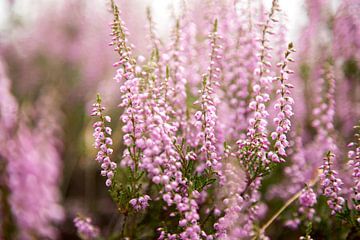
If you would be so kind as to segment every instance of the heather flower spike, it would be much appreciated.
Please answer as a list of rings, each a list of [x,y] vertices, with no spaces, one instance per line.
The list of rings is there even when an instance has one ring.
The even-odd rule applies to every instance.
[[[319,168],[323,171],[322,172],[320,176],[320,182],[323,193],[327,198],[327,203],[331,210],[332,210],[332,214],[334,214],[341,211],[345,202],[344,198],[342,197],[341,196],[341,192],[343,183],[341,179],[337,177],[338,173],[333,169],[333,160],[335,157],[335,155],[329,151],[324,158],[324,162],[322,166]]]
[[[96,161],[100,164],[101,168],[101,175],[107,178],[105,185],[109,188],[112,184],[112,180],[114,176],[117,166],[117,164],[111,160],[111,156],[113,152],[112,146],[113,142],[111,135],[112,135],[112,129],[106,125],[111,122],[111,118],[103,113],[105,109],[101,104],[101,98],[99,94],[97,96],[97,101],[92,106],[91,116],[98,118],[98,121],[93,124],[94,131],[93,136],[95,141],[94,146],[98,151],[96,158]]]
[[[271,133],[271,138],[275,141],[274,146],[275,151],[268,154],[268,158],[275,162],[284,162],[286,154],[285,148],[289,146],[286,134],[290,131],[291,123],[290,118],[293,114],[293,110],[292,105],[294,104],[294,100],[290,95],[290,91],[294,86],[290,83],[288,83],[288,75],[294,72],[288,68],[288,63],[295,61],[289,55],[295,51],[292,43],[289,43],[288,48],[285,53],[283,62],[279,63],[278,66],[280,69],[280,76],[275,79],[280,82],[280,88],[276,92],[279,96],[274,106],[275,110],[277,110],[277,115],[274,119],[274,123],[276,127],[275,131]]]

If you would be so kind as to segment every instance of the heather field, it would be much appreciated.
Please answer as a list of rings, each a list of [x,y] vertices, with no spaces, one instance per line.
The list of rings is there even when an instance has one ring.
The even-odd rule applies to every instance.
[[[123,240],[218,240],[360,240],[360,0],[87,0],[0,0],[0,240]]]

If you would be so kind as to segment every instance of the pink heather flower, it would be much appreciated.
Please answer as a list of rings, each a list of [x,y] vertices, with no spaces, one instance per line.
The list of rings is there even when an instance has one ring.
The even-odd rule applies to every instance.
[[[169,86],[167,99],[172,107],[173,112],[171,115],[173,118],[174,124],[178,124],[178,129],[182,133],[184,138],[187,134],[188,124],[186,117],[187,105],[186,100],[187,96],[186,89],[186,85],[188,81],[186,78],[186,70],[184,66],[186,65],[187,56],[185,53],[186,49],[189,48],[184,37],[184,30],[190,27],[184,24],[185,19],[178,19],[175,25],[171,35],[171,42],[169,48],[169,58],[165,61],[166,67],[166,74],[169,79]]]
[[[135,147],[127,148],[124,151],[121,165],[130,167],[133,171],[138,168],[139,160],[134,158],[141,155],[139,154],[144,146],[145,140],[143,137],[143,133],[145,130],[145,123],[146,115],[149,115],[149,109],[145,109],[144,102],[148,95],[146,92],[141,92],[140,87],[140,79],[137,75],[141,69],[136,65],[136,61],[132,55],[132,49],[128,42],[127,38],[129,33],[119,15],[118,7],[112,1],[112,9],[114,18],[111,25],[112,29],[111,35],[113,40],[109,43],[110,46],[114,46],[114,51],[118,53],[119,61],[115,62],[113,66],[117,67],[117,71],[114,80],[120,84],[121,100],[119,106],[123,108],[124,110],[120,118],[124,125],[122,129],[124,133],[123,140],[125,145],[128,147],[135,145]]]
[[[117,7],[112,5],[115,18],[113,25],[113,34],[114,38],[111,44],[115,45],[115,49],[119,54],[121,60],[114,65],[119,66],[115,78],[118,82],[122,83],[120,89],[122,96],[122,101],[120,106],[124,108],[124,112],[121,117],[124,124],[122,129],[124,133],[124,142],[129,148],[124,151],[124,156],[122,160],[122,165],[130,167],[132,171],[143,170],[154,183],[160,185],[162,190],[160,192],[163,200],[167,206],[175,205],[175,212],[170,214],[179,214],[182,219],[188,221],[186,225],[182,226],[183,231],[178,234],[166,233],[160,228],[160,236],[165,236],[172,239],[176,237],[184,239],[198,239],[201,232],[198,222],[199,221],[198,206],[195,192],[189,193],[186,189],[188,188],[187,183],[182,174],[181,169],[182,165],[178,150],[175,148],[174,141],[176,142],[175,134],[179,125],[171,120],[170,117],[173,113],[171,102],[169,102],[172,88],[169,82],[170,74],[168,72],[164,82],[159,82],[158,63],[153,59],[148,63],[152,70],[144,71],[140,74],[134,70],[138,67],[135,61],[132,57],[130,48],[127,43],[124,24],[120,19]],[[148,204],[148,197],[132,198],[128,203],[136,210],[144,209]]]
[[[285,226],[291,228],[289,229],[294,229],[294,230],[298,228],[301,222],[300,219],[296,218],[296,219],[287,220],[285,223]]]
[[[267,195],[270,199],[275,197],[279,197],[285,200],[289,198],[295,194],[303,188],[304,184],[308,183],[312,177],[312,167],[307,165],[304,146],[301,136],[294,136],[294,144],[288,148],[292,150],[292,153],[288,155],[291,162],[291,165],[285,167],[284,170],[285,177],[283,182],[279,184],[273,186],[272,190]]]
[[[215,133],[217,120],[217,116],[214,95],[214,86],[218,85],[218,81],[220,72],[218,65],[221,58],[220,52],[222,47],[218,43],[220,37],[217,32],[217,20],[215,20],[213,31],[209,35],[211,47],[210,59],[210,63],[207,74],[203,76],[202,88],[200,92],[200,98],[198,102],[200,106],[201,110],[195,113],[196,122],[194,124],[198,132],[197,139],[201,145],[200,152],[201,150],[204,168],[211,168],[217,170],[221,170],[221,165],[216,147],[217,139]]]
[[[277,21],[276,16],[276,12],[280,11],[278,0],[275,0],[269,13],[266,22],[258,23],[262,30],[258,40],[260,43],[260,53],[258,56],[258,62],[254,73],[257,79],[252,88],[252,99],[249,104],[249,109],[252,111],[253,115],[248,121],[249,125],[247,135],[252,145],[260,145],[259,156],[266,166],[271,161],[278,162],[277,156],[274,154],[268,157],[272,158],[267,160],[266,152],[269,148],[269,142],[267,138],[268,134],[267,129],[269,113],[266,108],[266,104],[270,99],[268,92],[272,82],[272,77],[270,73],[271,65],[271,59],[270,50],[272,49],[269,43],[268,37],[272,32],[272,24]]]
[[[268,154],[269,159],[275,162],[281,162],[286,161],[282,158],[286,156],[285,148],[289,146],[286,135],[290,130],[291,125],[290,118],[293,114],[292,106],[294,102],[293,98],[290,95],[290,89],[293,88],[293,84],[287,83],[289,74],[293,73],[292,70],[288,69],[287,66],[288,63],[294,61],[290,58],[290,54],[295,51],[293,47],[292,43],[290,43],[285,53],[283,62],[279,63],[277,67],[280,67],[280,75],[277,79],[280,83],[280,89],[278,89],[276,93],[280,96],[276,101],[274,107],[277,112],[277,114],[274,119],[274,123],[276,127],[275,131],[271,133],[271,137],[275,142],[274,147],[275,151]]]
[[[134,198],[129,201],[130,205],[137,211],[143,210],[147,208],[149,206],[148,201],[152,199],[147,195],[143,195],[145,196],[142,196],[138,198]]]
[[[329,64],[325,64],[324,68],[321,71],[321,76],[318,80],[318,92],[316,96],[316,105],[317,107],[313,109],[313,118],[312,125],[317,131],[316,139],[315,142],[321,146],[315,146],[315,147],[324,149],[323,151],[329,150],[337,153],[338,151],[333,135],[334,135],[335,98],[335,89],[336,85],[333,70],[333,66]]]
[[[248,104],[251,93],[247,88],[253,84],[254,78],[254,72],[257,62],[257,55],[259,47],[256,41],[256,32],[252,30],[251,17],[247,14],[240,14],[236,11],[233,11],[233,6],[223,6],[221,13],[219,24],[219,30],[222,36],[233,36],[231,37],[224,37],[221,42],[223,46],[222,59],[220,62],[221,76],[221,86],[217,94],[221,100],[218,107],[218,115],[219,119],[218,123],[227,139],[239,139],[242,134],[246,131],[249,114]],[[237,3],[237,7],[243,7],[242,11],[253,11],[249,5]]]
[[[343,57],[347,59],[351,58],[360,59],[360,40],[359,42],[360,34],[360,19],[358,14],[357,14],[360,10],[360,6],[358,0],[343,0],[337,11],[335,16],[334,27],[333,34],[334,32],[334,42],[333,46],[336,57]]]
[[[158,37],[155,30],[156,30],[154,25],[155,25],[154,21],[153,21],[151,9],[150,7],[147,7],[146,11],[147,19],[148,36],[147,36],[149,41],[150,40],[152,44],[151,47],[152,49],[156,49],[158,50],[162,44],[162,43]]]
[[[355,205],[356,210],[360,211],[360,134],[357,133],[355,136],[357,137],[358,142],[356,143],[351,143],[347,146],[354,149],[348,151],[348,159],[349,157],[348,166],[352,172],[351,176],[352,178],[352,198],[359,204]],[[356,128],[360,128],[358,125]]]
[[[322,189],[323,195],[327,197],[328,199],[327,203],[331,210],[332,210],[332,214],[334,214],[341,211],[343,206],[345,202],[344,198],[340,197],[341,192],[341,188],[343,184],[340,178],[337,177],[337,172],[332,169],[333,164],[333,160],[336,156],[330,152],[329,151],[324,159],[324,164],[319,168],[323,170],[320,176],[321,187]]]
[[[78,233],[79,237],[84,240],[89,240],[96,239],[99,235],[100,231],[98,227],[97,227],[92,224],[92,220],[90,218],[76,217],[73,221]]]
[[[316,195],[313,190],[312,188],[305,188],[302,192],[300,196],[299,197],[299,202],[301,206],[307,207],[311,207],[315,205],[317,201],[316,199]]]
[[[110,122],[111,118],[108,116],[104,116],[103,112],[106,108],[101,106],[101,100],[99,94],[97,98],[97,103],[93,104],[91,115],[92,116],[99,118],[99,120],[93,124],[94,132],[93,134],[95,142],[94,143],[95,148],[99,150],[96,159],[102,168],[101,175],[106,177],[107,179],[105,183],[106,186],[109,187],[112,185],[112,181],[117,165],[116,163],[111,161],[110,157],[114,150],[110,147],[113,143],[111,136],[112,130],[110,127],[106,127],[106,122]]]
[[[225,179],[223,182],[224,196],[220,196],[223,198],[222,204],[224,207],[224,215],[218,219],[213,228],[216,230],[215,239],[242,239],[251,236],[253,232],[252,228],[253,226],[253,219],[256,218],[258,206],[250,207],[251,203],[254,203],[258,200],[256,196],[257,195],[257,183],[252,184],[250,188],[251,189],[250,194],[244,192],[245,184],[239,184],[244,182],[244,173],[234,164],[227,163],[224,167],[223,174]]]

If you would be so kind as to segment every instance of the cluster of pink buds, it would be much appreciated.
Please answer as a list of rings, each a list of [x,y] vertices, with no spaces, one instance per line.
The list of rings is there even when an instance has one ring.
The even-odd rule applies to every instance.
[[[142,196],[138,198],[134,198],[129,201],[129,202],[133,208],[137,211],[143,210],[147,208],[149,206],[148,201],[152,199],[147,195],[143,195],[145,196]]]
[[[305,188],[307,189],[303,189],[300,196],[299,197],[299,202],[301,206],[307,207],[311,207],[315,205],[317,201],[316,199],[316,195],[313,190],[312,188]]]
[[[335,157],[335,155],[330,152],[328,152],[324,159],[324,164],[319,168],[323,170],[321,176],[320,174],[321,186],[323,193],[328,199],[327,203],[331,210],[332,210],[332,214],[334,214],[341,211],[345,202],[344,198],[340,196],[341,190],[341,188],[343,184],[341,179],[337,177],[337,173],[336,171],[332,169],[333,161]]]
[[[253,116],[249,120],[249,126],[247,134],[251,142],[255,145],[259,145],[262,147],[258,153],[260,159],[261,158],[265,165],[269,163],[266,153],[269,149],[269,142],[267,138],[268,132],[267,133],[268,118],[269,114],[266,108],[266,104],[269,102],[270,98],[268,91],[271,85],[273,77],[270,74],[270,70],[272,66],[270,61],[272,57],[270,53],[272,48],[269,44],[268,36],[273,34],[272,30],[273,26],[272,24],[278,22],[276,18],[276,13],[280,11],[278,0],[273,0],[271,9],[265,22],[259,24],[262,29],[261,34],[258,40],[260,44],[260,52],[258,55],[258,59],[257,66],[255,70],[255,74],[258,79],[252,88],[252,99],[249,105],[249,109],[253,112]]]
[[[119,56],[120,56],[120,60],[114,63],[113,66],[115,67],[122,66],[126,65],[129,68],[131,68],[131,63],[130,65],[129,61],[134,61],[131,57],[131,48],[127,43],[127,35],[129,34],[127,29],[123,21],[120,17],[120,13],[117,6],[115,5],[113,1],[111,1],[111,6],[113,13],[114,19],[112,23],[111,22],[112,33],[110,34],[112,38],[112,40],[109,44],[109,46],[114,46],[114,51],[118,52]]]
[[[214,97],[214,86],[218,85],[218,80],[220,72],[219,63],[220,59],[222,58],[221,53],[222,46],[218,42],[221,37],[217,32],[217,27],[218,23],[216,18],[213,30],[209,35],[211,48],[210,57],[210,63],[208,69],[208,73],[203,76],[202,89],[199,91],[200,95],[200,99],[195,103],[199,103],[201,107],[201,110],[195,113],[195,120],[196,118],[195,126],[198,130],[198,135],[197,137],[202,145],[200,150],[203,154],[203,158],[205,161],[205,166],[198,170],[202,170],[206,167],[210,167],[216,170],[220,170],[221,166],[218,155],[216,147],[217,139],[215,135],[216,125],[217,120],[216,105]]]
[[[294,88],[292,84],[286,82],[288,79],[288,75],[294,72],[287,68],[288,62],[293,62],[293,58],[290,58],[290,54],[295,51],[292,43],[290,43],[284,55],[284,61],[278,64],[278,67],[280,67],[280,77],[275,79],[280,81],[280,88],[276,92],[279,96],[276,103],[274,107],[278,112],[276,117],[274,118],[274,122],[276,126],[276,130],[270,134],[275,143],[275,152],[269,152],[268,157],[274,162],[281,162],[286,161],[282,158],[286,156],[285,148],[289,146],[286,135],[290,130],[291,125],[290,118],[293,114],[292,105],[294,102],[293,98],[290,95],[290,88]]]
[[[312,122],[312,126],[317,130],[317,141],[322,144],[325,148],[337,153],[337,147],[333,137],[334,133],[335,103],[335,90],[336,86],[335,77],[333,71],[334,66],[326,62],[321,70],[321,76],[319,80],[319,87],[318,92],[316,98],[317,107],[313,109],[313,113],[314,119]]]
[[[311,187],[307,186],[301,191],[299,198],[300,209],[299,207],[298,212],[302,214],[308,218],[309,220],[313,219],[315,212],[314,206],[317,202],[317,197],[315,193]]]
[[[111,118],[108,116],[104,116],[103,112],[106,108],[101,106],[101,99],[99,94],[97,98],[97,103],[93,103],[93,108],[91,114],[93,116],[99,117],[99,121],[95,122],[93,125],[94,131],[93,135],[95,140],[94,147],[99,150],[97,154],[96,160],[101,164],[102,172],[101,170],[101,175],[107,177],[106,183],[105,183],[108,188],[112,185],[112,179],[114,176],[114,172],[117,166],[117,164],[111,161],[110,157],[114,150],[110,147],[113,143],[111,136],[112,130],[111,128],[106,126],[106,122],[111,122]]]
[[[348,159],[349,157],[348,165],[349,167],[352,171],[352,181],[353,179],[352,187],[353,185],[352,190],[353,198],[356,202],[357,203],[355,207],[357,211],[360,211],[360,133],[355,134],[355,136],[357,138],[357,142],[353,142],[347,145],[349,146],[347,147],[354,148],[353,150],[349,150],[348,153]],[[354,127],[360,130],[360,126],[359,126]]]
[[[92,220],[90,218],[86,217],[86,218],[81,217],[77,217],[73,220],[79,236],[80,237],[85,240],[89,240],[94,239],[98,237],[100,232],[98,228],[92,224]]]

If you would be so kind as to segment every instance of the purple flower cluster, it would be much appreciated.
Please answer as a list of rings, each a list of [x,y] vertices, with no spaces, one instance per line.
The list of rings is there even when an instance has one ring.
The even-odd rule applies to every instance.
[[[333,160],[336,156],[330,152],[328,152],[326,156],[325,158],[324,156],[324,162],[322,166],[319,168],[323,171],[322,172],[320,176],[321,186],[324,196],[328,197],[327,203],[331,210],[332,210],[332,214],[334,214],[341,211],[345,202],[344,198],[340,196],[341,194],[341,188],[343,184],[341,179],[337,177],[338,173],[334,170],[332,168],[333,164]]]
[[[291,84],[286,82],[288,79],[288,75],[294,72],[286,67],[289,62],[293,62],[293,58],[290,58],[290,53],[295,52],[291,43],[288,47],[288,49],[285,53],[284,61],[278,64],[280,68],[280,76],[276,79],[280,81],[280,87],[277,91],[277,94],[280,95],[275,104],[274,107],[278,112],[276,117],[274,118],[274,122],[276,126],[276,130],[270,134],[275,143],[275,151],[268,154],[268,157],[274,162],[283,162],[286,160],[282,157],[286,156],[285,148],[289,146],[286,135],[290,130],[291,125],[290,118],[293,114],[292,105],[294,102],[293,98],[290,95],[290,88],[295,87]]]
[[[217,32],[217,20],[215,20],[213,31],[209,34],[211,50],[210,55],[210,62],[207,74],[203,76],[202,88],[200,92],[200,99],[195,103],[199,103],[201,110],[195,113],[195,121],[194,125],[197,130],[198,134],[196,138],[201,146],[200,150],[203,156],[201,157],[205,164],[198,169],[202,172],[206,168],[212,168],[218,171],[222,168],[216,147],[217,139],[215,135],[217,119],[216,106],[214,96],[214,86],[218,85],[218,81],[220,72],[219,63],[221,59],[221,46],[218,42],[220,38],[221,38]]]
[[[104,116],[103,112],[106,108],[101,106],[101,100],[99,95],[98,98],[97,103],[94,103],[91,115],[101,119],[93,124],[94,131],[93,135],[95,140],[94,147],[99,150],[97,154],[96,160],[98,161],[102,168],[101,175],[107,177],[106,184],[107,188],[111,186],[117,164],[114,162],[112,162],[110,158],[113,152],[113,150],[111,147],[113,143],[111,136],[112,132],[111,128],[106,126],[106,122],[111,122],[111,118],[108,116]]]
[[[360,210],[360,134],[356,134],[357,139],[358,143],[353,142],[347,145],[350,147],[354,148],[353,150],[349,150],[348,153],[348,159],[349,157],[348,165],[352,172],[351,177],[352,175],[352,198],[356,200],[357,204],[356,203],[355,207],[359,212]],[[360,126],[356,127],[359,128],[359,127]]]
[[[273,80],[273,76],[271,76],[271,69],[272,65],[270,61],[272,57],[270,51],[272,48],[269,44],[269,35],[274,34],[272,33],[273,23],[279,22],[276,18],[276,13],[280,11],[279,4],[277,0],[272,1],[272,7],[265,21],[258,24],[262,28],[260,36],[258,40],[260,44],[257,66],[254,71],[257,79],[252,88],[252,99],[249,105],[249,109],[253,112],[253,116],[249,120],[249,126],[246,134],[254,146],[260,145],[258,156],[266,166],[271,160],[267,159],[266,153],[269,149],[268,133],[267,129],[269,113],[266,108],[266,104],[270,101],[269,89]],[[274,162],[276,159],[276,155],[274,155]],[[270,154],[272,158],[274,154]]]
[[[165,74],[168,69],[169,80],[168,85],[167,100],[169,101],[169,105],[172,107],[172,111],[171,115],[173,119],[173,123],[177,126],[178,130],[181,131],[184,137],[187,133],[188,127],[188,123],[186,119],[186,109],[187,111],[186,101],[187,95],[186,90],[186,86],[188,82],[186,78],[186,70],[184,66],[187,60],[185,51],[191,47],[185,42],[184,35],[185,31],[190,27],[184,24],[179,18],[176,23],[172,32],[171,39],[171,43],[169,49],[169,54],[163,54],[162,59],[167,68],[167,70],[165,68]]]
[[[237,33],[235,39],[226,37],[222,38],[222,60],[220,61],[221,77],[220,96],[221,100],[218,106],[218,123],[221,127],[224,135],[230,138],[239,139],[242,134],[246,131],[249,114],[250,110],[248,109],[250,92],[249,94],[248,88],[254,80],[254,72],[257,62],[257,52],[259,47],[255,39],[255,31],[250,31],[249,20],[246,15],[239,15],[234,11],[225,8],[220,11],[228,13],[221,16],[219,23],[219,30],[222,35],[231,32]],[[242,34],[247,31],[249,34]]]
[[[114,18],[112,25],[111,23],[112,31],[111,35],[112,37],[112,41],[109,45],[114,47],[114,51],[116,51],[120,57],[119,61],[113,65],[118,68],[114,79],[121,84],[120,89],[122,101],[119,106],[125,109],[121,117],[121,119],[124,124],[122,128],[124,133],[123,140],[128,149],[124,150],[122,165],[131,167],[133,171],[138,168],[139,162],[139,153],[145,145],[145,141],[143,137],[143,133],[145,125],[146,114],[144,110],[143,101],[148,97],[148,93],[140,93],[140,78],[136,77],[136,73],[141,73],[141,68],[136,65],[136,61],[132,56],[132,50],[128,43],[127,38],[128,32],[123,21],[121,20],[117,6],[112,1],[112,7]]]
[[[299,202],[301,206],[307,207],[311,207],[315,205],[317,201],[316,199],[316,195],[313,190],[312,188],[305,188],[307,189],[303,189],[300,196],[299,197]]]
[[[142,196],[138,198],[134,198],[129,201],[129,202],[136,211],[139,211],[145,209],[149,206],[148,201],[152,199],[147,195],[143,195],[145,196]]]
[[[119,42],[117,51],[119,52],[121,59],[119,63],[120,67],[117,71],[116,80],[122,83],[120,90],[122,93],[122,103],[119,105],[125,109],[120,119],[125,123],[122,129],[124,133],[124,142],[127,148],[124,152],[121,166],[130,167],[134,175],[140,170],[144,170],[153,183],[162,186],[160,193],[163,200],[169,208],[174,205],[176,206],[176,212],[171,214],[181,216],[179,226],[184,230],[179,234],[168,233],[159,227],[160,238],[173,238],[179,236],[183,239],[199,239],[201,231],[198,222],[199,218],[198,211],[198,205],[196,201],[200,194],[195,191],[187,193],[187,182],[180,170],[182,166],[181,161],[183,160],[187,161],[193,158],[191,154],[184,156],[182,150],[177,148],[174,142],[177,129],[176,125],[171,124],[169,115],[173,113],[172,107],[168,100],[171,93],[169,85],[173,86],[174,82],[168,83],[172,80],[168,69],[165,83],[159,83],[156,81],[159,77],[159,71],[154,69],[157,65],[156,60],[151,62],[146,66],[149,71],[143,71],[141,67],[136,65],[136,61],[132,60],[131,53],[126,46],[126,35],[122,34],[124,28],[123,23],[119,23],[119,19],[117,7],[113,6],[114,14],[115,18],[113,26],[113,35],[118,36]],[[130,199],[130,205],[136,210],[145,209],[148,205],[148,198],[143,197],[143,199],[137,198]]]
[[[250,206],[258,201],[258,195],[257,188],[259,184],[259,180],[250,185],[251,194],[245,194],[245,184],[240,183],[244,183],[243,174],[238,174],[242,171],[234,165],[227,163],[224,170],[224,174],[226,178],[224,185],[226,191],[222,199],[221,205],[223,205],[224,211],[224,215],[218,219],[218,220],[214,225],[216,232],[215,239],[239,239],[246,238],[254,234],[253,227],[254,220],[257,216],[259,208],[258,205]]]
[[[92,222],[90,218],[88,217],[85,218],[81,217],[77,217],[73,220],[78,234],[81,239],[88,240],[96,239],[99,235],[100,232],[98,228],[92,224]]]

